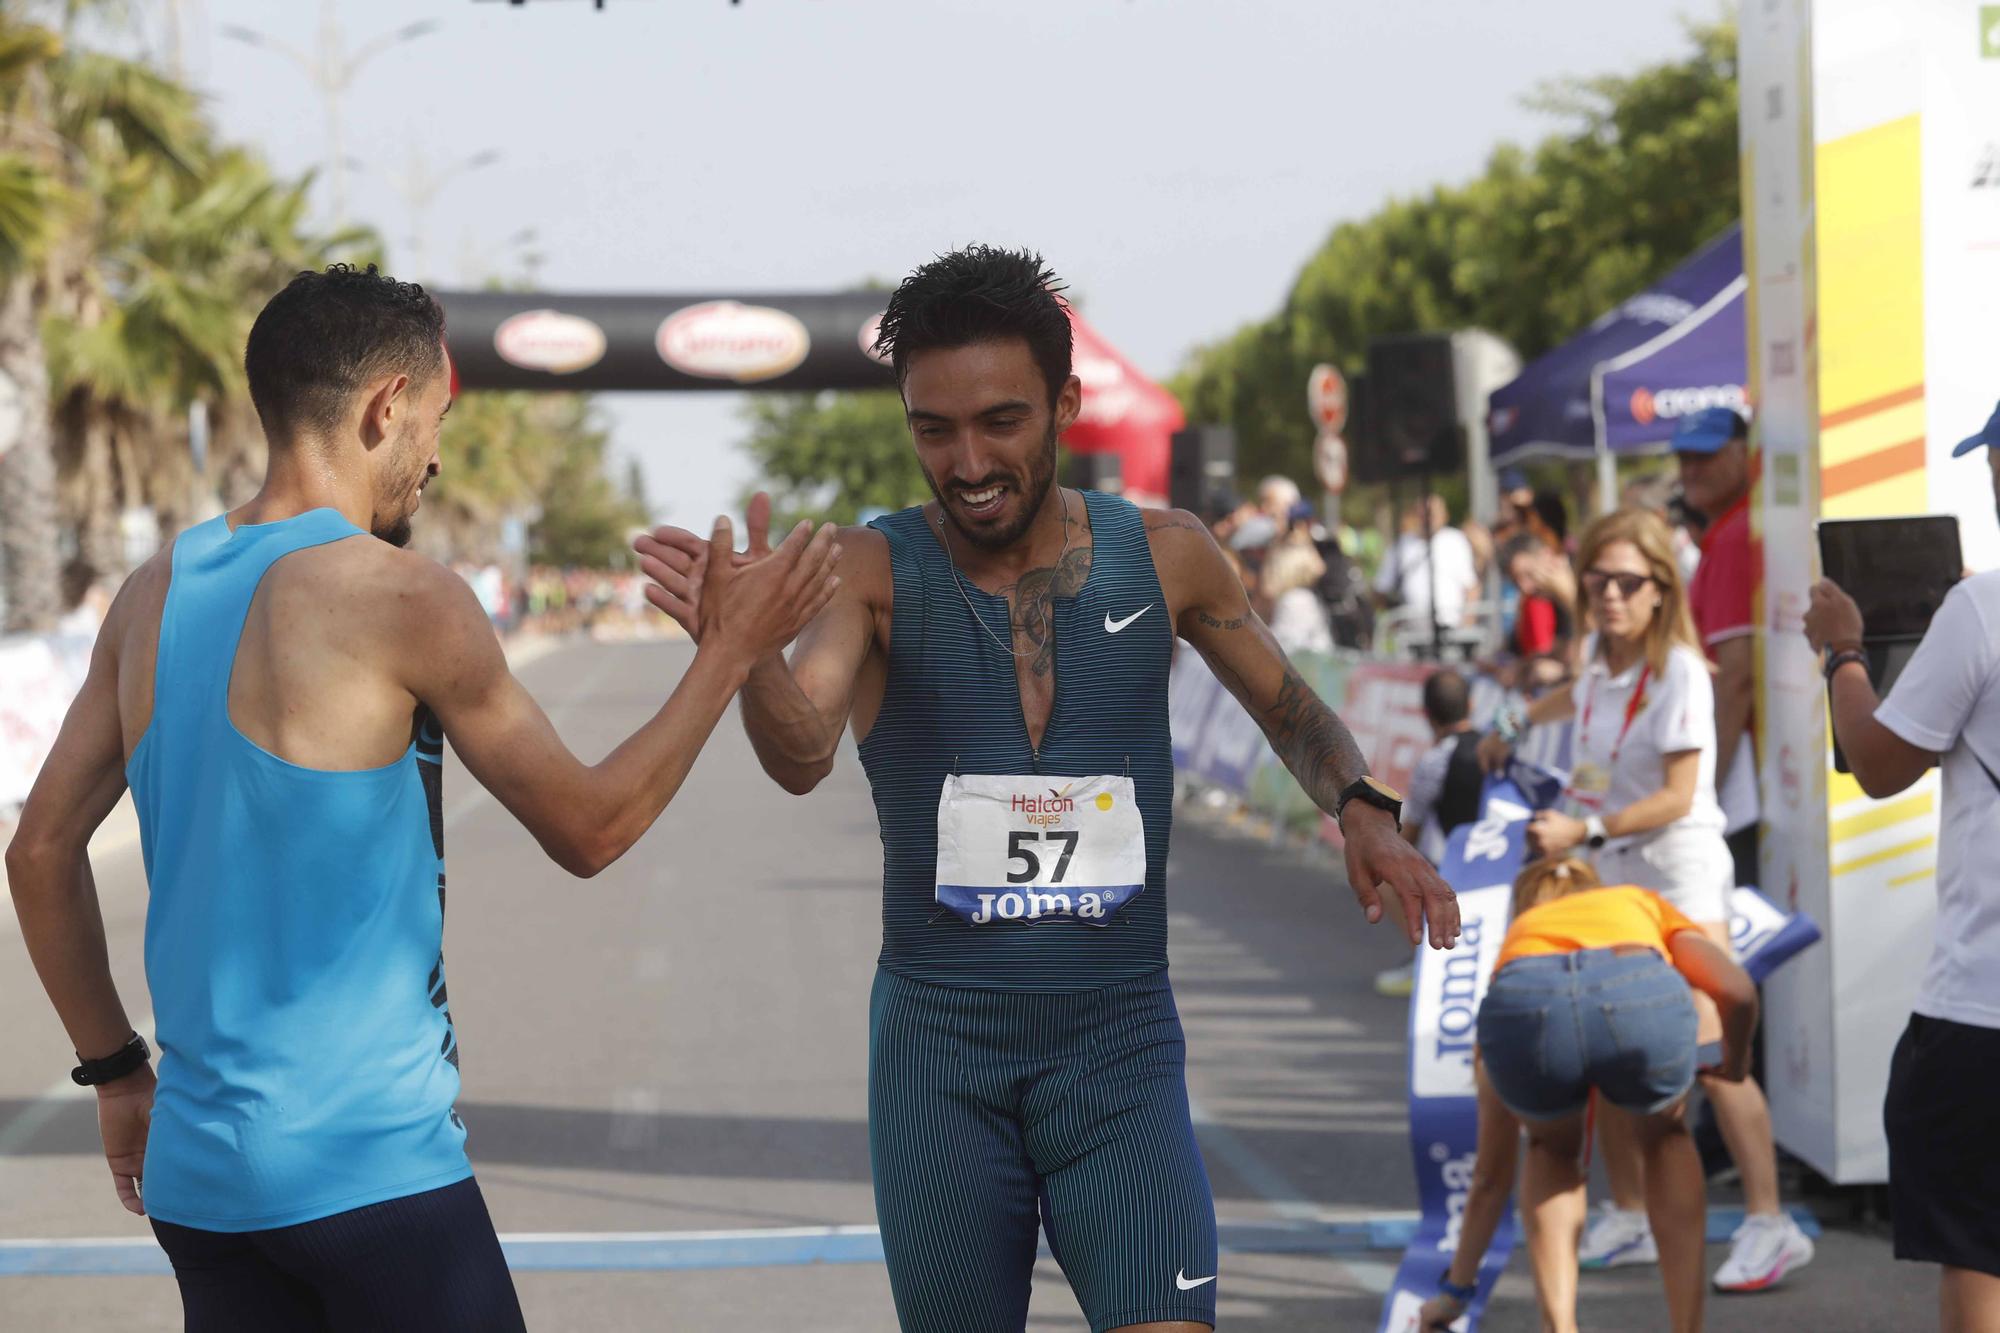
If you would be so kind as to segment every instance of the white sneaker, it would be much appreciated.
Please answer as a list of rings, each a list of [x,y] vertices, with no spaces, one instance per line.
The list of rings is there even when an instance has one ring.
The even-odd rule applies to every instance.
[[[1646,1214],[1641,1211],[1624,1211],[1607,1202],[1601,1204],[1587,1228],[1579,1249],[1579,1267],[1586,1269],[1605,1269],[1623,1266],[1658,1263],[1658,1251]]]
[[[1374,980],[1374,987],[1378,995],[1391,998],[1407,998],[1413,993],[1414,973],[1414,962],[1379,972]]]
[[[1727,1292],[1753,1292],[1773,1288],[1789,1273],[1810,1263],[1816,1253],[1813,1244],[1788,1214],[1748,1216],[1733,1236],[1730,1256],[1714,1275],[1713,1282],[1717,1290]]]

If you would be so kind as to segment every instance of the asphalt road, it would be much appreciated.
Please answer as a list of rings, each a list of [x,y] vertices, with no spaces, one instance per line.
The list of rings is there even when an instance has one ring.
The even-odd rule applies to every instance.
[[[865,1123],[866,1001],[879,939],[879,842],[863,776],[851,751],[812,798],[789,798],[763,778],[732,716],[665,817],[625,859],[591,882],[570,880],[456,767],[445,776],[451,897],[445,954],[465,1076],[461,1109],[481,1184],[502,1233],[586,1233],[563,1269],[516,1274],[531,1329],[801,1330],[874,1333],[895,1327],[885,1273],[878,1262],[800,1263],[785,1230],[873,1224]],[[1363,923],[1334,864],[1191,810],[1177,827],[1171,871],[1172,971],[1190,1044],[1189,1081],[1221,1219],[1243,1228],[1361,1220],[1414,1208],[1403,1090],[1404,1005],[1372,994],[1371,975],[1405,956],[1394,935]],[[62,1090],[72,1057],[30,969],[10,913],[0,920],[0,1240],[147,1236],[144,1223],[117,1208],[97,1147],[90,1100]],[[1913,1330],[1933,1321],[1935,1274],[1893,1261],[1881,1228],[1842,1222],[1840,1201],[1817,1201],[1832,1222],[1816,1263],[1775,1293],[1710,1301],[1712,1329]],[[1395,1252],[1321,1246],[1316,1253],[1227,1253],[1219,1286],[1222,1327],[1249,1331],[1372,1329]],[[578,640],[524,665],[521,674],[581,755],[602,756],[663,701],[688,658],[684,644],[598,645]],[[178,1299],[167,1276],[0,1275],[0,1330],[179,1329]],[[100,838],[95,860],[112,952],[129,1006],[146,1012],[139,957],[146,891],[128,813],[121,811]],[[1631,1269],[1585,1279],[1582,1322],[1595,1330],[1665,1327],[1655,1275]],[[635,1233],[709,1233],[751,1232],[750,1267],[634,1267]],[[1044,1333],[1085,1327],[1057,1268],[1041,1264],[1029,1328]],[[1485,1327],[1501,1331],[1537,1328],[1525,1266],[1517,1255]],[[717,1242],[695,1238],[684,1249],[713,1255]]]

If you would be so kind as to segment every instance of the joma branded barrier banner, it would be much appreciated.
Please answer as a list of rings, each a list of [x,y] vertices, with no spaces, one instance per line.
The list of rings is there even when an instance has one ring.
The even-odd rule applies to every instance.
[[[1509,922],[1512,881],[1526,858],[1526,822],[1535,804],[1513,775],[1489,781],[1479,821],[1453,831],[1439,872],[1458,894],[1462,930],[1457,948],[1447,952],[1418,950],[1409,1025],[1409,1123],[1421,1218],[1383,1303],[1379,1333],[1418,1333],[1417,1315],[1423,1303],[1435,1294],[1455,1252],[1476,1160],[1477,1102],[1473,1072],[1477,1013]],[[1510,1202],[1480,1266],[1475,1297],[1453,1330],[1475,1329],[1487,1299],[1515,1244],[1517,1222]]]
[[[1760,986],[1771,973],[1791,957],[1821,939],[1821,933],[1816,924],[1802,913],[1786,913],[1753,887],[1741,886],[1732,893],[1730,924],[1732,943],[1742,966]]]
[[[1174,664],[1168,702],[1174,754],[1179,773],[1231,793],[1284,826],[1319,827],[1320,835],[1337,846],[1337,833],[1276,759],[1258,727],[1193,651],[1181,651]],[[1433,742],[1421,706],[1422,682],[1434,668],[1423,664],[1375,661],[1348,655],[1298,654],[1292,666],[1347,723],[1375,775],[1400,790],[1407,787],[1416,762]],[[1564,725],[1531,728],[1520,738],[1516,757],[1524,763],[1559,775],[1567,771],[1571,727]],[[1484,726],[1506,695],[1493,679],[1480,675],[1472,680],[1474,725]]]

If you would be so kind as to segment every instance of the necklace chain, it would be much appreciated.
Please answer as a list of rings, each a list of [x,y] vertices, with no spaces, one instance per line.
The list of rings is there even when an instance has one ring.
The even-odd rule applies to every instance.
[[[940,500],[939,528],[941,541],[954,575],[954,583],[974,621],[997,646],[1017,659],[1032,658],[1042,652],[1042,644],[1027,654],[1017,651],[993,632],[972,604],[963,586],[968,580],[955,564],[948,538],[948,528],[942,502]],[[1069,547],[1071,523],[1068,508],[1066,491],[1058,487],[1063,513],[1063,541],[1052,578],[1058,576]],[[1053,635],[1053,620],[1047,616],[1045,609],[1045,624],[1049,633]],[[1010,602],[1010,637],[1011,633],[1011,606]]]

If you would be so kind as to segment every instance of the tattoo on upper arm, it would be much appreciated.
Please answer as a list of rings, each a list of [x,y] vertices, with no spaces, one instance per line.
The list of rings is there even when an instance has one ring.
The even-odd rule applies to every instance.
[[[1275,750],[1311,797],[1324,809],[1329,809],[1342,790],[1365,772],[1367,766],[1349,730],[1293,669],[1287,666],[1276,698],[1261,710],[1258,720]]]
[[[1146,512],[1143,516],[1144,527],[1148,533],[1174,529],[1207,532],[1207,527],[1190,516],[1177,511]]]
[[[1244,627],[1250,622],[1248,617],[1234,617],[1227,620],[1218,619],[1197,608],[1196,615],[1199,623],[1208,628],[1223,630],[1236,630]]]

